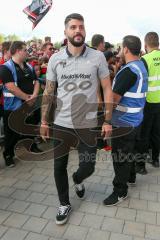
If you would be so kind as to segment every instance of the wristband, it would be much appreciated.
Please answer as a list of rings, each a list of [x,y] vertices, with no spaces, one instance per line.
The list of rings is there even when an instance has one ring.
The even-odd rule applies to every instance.
[[[111,120],[104,120],[104,124],[107,124],[112,125]]]

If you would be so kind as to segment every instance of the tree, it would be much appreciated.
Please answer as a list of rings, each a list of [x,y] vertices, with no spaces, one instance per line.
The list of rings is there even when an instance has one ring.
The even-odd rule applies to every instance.
[[[60,49],[61,47],[61,42],[56,42],[55,41],[54,46],[56,49]]]
[[[9,34],[11,35],[5,36],[5,41],[15,41],[20,40],[19,36],[18,36],[14,34]]]
[[[87,41],[87,45],[91,47],[92,45],[91,46],[91,41]]]
[[[5,41],[5,36],[4,35],[0,33],[0,44]]]

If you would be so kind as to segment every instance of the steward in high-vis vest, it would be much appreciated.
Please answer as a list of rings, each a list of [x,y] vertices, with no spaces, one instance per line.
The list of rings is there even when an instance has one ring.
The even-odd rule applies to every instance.
[[[24,100],[22,99],[24,98],[20,98],[16,96],[16,95],[11,92],[13,91],[9,91],[9,90],[4,84],[3,88],[4,104],[4,110],[8,110],[12,111],[16,110],[20,107],[21,107],[22,104]],[[12,74],[13,79],[14,81],[14,85],[17,86],[18,86],[18,82],[16,68],[14,63],[12,59],[9,60],[5,63],[4,64],[10,71]],[[31,71],[32,72],[33,72],[32,67],[28,64],[25,65],[28,67],[29,67],[28,70],[30,69]],[[29,95],[27,100],[31,98],[30,97]]]
[[[139,127],[143,119],[143,110],[145,105],[147,88],[148,88],[148,74],[143,62],[140,60],[141,42],[139,38],[135,36],[129,35],[124,37],[122,45],[122,56],[127,64],[117,73],[113,82],[113,97],[114,109],[112,115],[112,120],[113,130],[111,142],[112,142],[112,154],[113,164],[115,175],[113,182],[113,193],[103,201],[106,206],[112,206],[117,204],[127,198],[128,188],[128,183],[134,185],[136,180],[135,163],[135,150],[136,140],[138,136],[139,132]]]
[[[143,174],[147,173],[145,166],[145,160],[148,152],[150,156],[150,161],[154,167],[159,167],[160,140],[160,60],[159,39],[159,35],[155,32],[148,32],[145,37],[145,47],[147,54],[141,57],[144,63],[148,72],[149,77],[148,78],[148,91],[146,97],[146,104],[144,110],[144,119],[142,123],[139,143],[137,144],[138,150],[142,155],[141,161],[137,161],[137,173]]]
[[[14,41],[11,46],[10,51],[12,58],[4,64],[0,66],[0,78],[3,82],[4,107],[4,135],[5,133],[4,150],[3,155],[5,160],[6,166],[10,167],[14,167],[14,148],[17,142],[21,136],[9,127],[8,121],[10,114],[20,108],[23,102],[25,101],[32,100],[32,104],[34,104],[35,99],[38,94],[39,90],[39,83],[36,79],[36,76],[32,68],[25,62],[27,57],[27,53],[26,44],[21,41]],[[27,102],[31,105],[31,101]],[[17,124],[25,124],[20,122]]]

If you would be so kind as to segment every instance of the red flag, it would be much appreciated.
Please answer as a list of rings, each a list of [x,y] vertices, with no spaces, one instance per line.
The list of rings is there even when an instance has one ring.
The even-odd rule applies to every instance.
[[[33,30],[36,26],[47,13],[50,9],[52,5],[52,0],[32,0],[32,3],[30,5],[23,9],[23,12],[27,15],[29,20],[33,22],[33,26],[32,28]]]

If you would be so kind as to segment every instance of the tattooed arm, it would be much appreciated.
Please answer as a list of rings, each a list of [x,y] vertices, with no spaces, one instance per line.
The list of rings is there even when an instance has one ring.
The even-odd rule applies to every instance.
[[[45,140],[47,138],[49,138],[49,127],[48,127],[50,111],[54,100],[55,100],[55,95],[54,97],[56,82],[51,81],[47,80],[46,82],[46,86],[44,91],[42,100],[41,115],[41,128],[40,133],[41,131],[41,137]],[[53,114],[55,113],[50,113]]]

